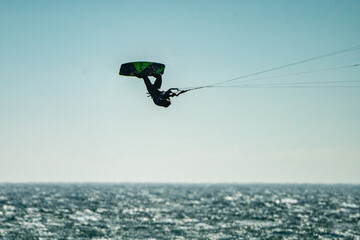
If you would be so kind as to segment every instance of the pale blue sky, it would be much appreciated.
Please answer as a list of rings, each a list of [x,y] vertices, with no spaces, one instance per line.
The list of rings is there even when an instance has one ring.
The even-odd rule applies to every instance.
[[[73,182],[313,182],[329,183],[340,182],[360,183],[360,88],[308,89],[231,89],[215,88],[190,92],[174,99],[172,105],[166,109],[155,106],[147,94],[141,79],[118,76],[119,66],[124,62],[144,60],[166,63],[163,88],[198,86],[214,83],[360,44],[360,1],[0,1],[0,182],[36,182],[40,181]],[[359,50],[271,72],[268,76],[360,63]],[[292,77],[289,81],[319,81],[360,80],[359,68],[345,69]]]

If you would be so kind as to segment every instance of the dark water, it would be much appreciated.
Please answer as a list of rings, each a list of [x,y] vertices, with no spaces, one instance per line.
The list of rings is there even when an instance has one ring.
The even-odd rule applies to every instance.
[[[0,184],[0,239],[360,239],[360,185],[199,185],[160,184]]]

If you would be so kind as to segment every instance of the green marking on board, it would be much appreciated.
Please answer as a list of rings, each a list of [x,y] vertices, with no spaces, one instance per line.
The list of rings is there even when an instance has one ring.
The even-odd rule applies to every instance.
[[[133,63],[135,68],[138,74],[139,73],[140,73],[150,65],[153,63],[149,62],[135,62],[137,63]]]

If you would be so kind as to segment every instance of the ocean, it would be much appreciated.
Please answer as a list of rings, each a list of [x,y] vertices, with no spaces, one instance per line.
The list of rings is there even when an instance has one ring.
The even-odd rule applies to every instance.
[[[360,185],[262,184],[0,184],[0,239],[96,239],[100,240],[111,239],[360,239]]]

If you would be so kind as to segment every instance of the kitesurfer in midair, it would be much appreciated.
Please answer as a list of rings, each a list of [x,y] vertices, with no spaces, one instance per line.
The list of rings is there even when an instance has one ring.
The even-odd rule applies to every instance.
[[[166,91],[160,90],[160,89],[162,82],[162,75],[158,74],[151,75],[156,78],[156,79],[153,85],[150,80],[147,76],[142,76],[140,75],[136,76],[143,79],[146,86],[148,92],[156,105],[164,107],[168,107],[171,103],[170,98],[171,97],[177,96],[186,91],[181,91],[178,93],[172,92],[172,90],[179,91],[179,89],[175,88],[170,88],[170,89]]]

